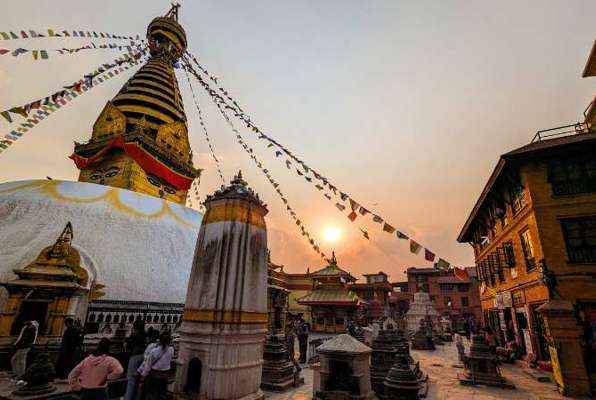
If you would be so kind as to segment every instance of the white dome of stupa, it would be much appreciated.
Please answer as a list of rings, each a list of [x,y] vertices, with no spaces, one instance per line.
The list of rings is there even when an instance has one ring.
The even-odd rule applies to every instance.
[[[43,248],[54,243],[69,220],[74,230],[73,247],[79,251],[81,258],[81,266],[89,272],[90,280],[105,285],[103,300],[132,301],[171,303],[184,303],[194,252],[202,215],[193,209],[148,195],[113,187],[80,182],[49,180],[29,180],[0,184],[0,282],[7,282],[15,277],[12,269],[25,267],[35,259]]]

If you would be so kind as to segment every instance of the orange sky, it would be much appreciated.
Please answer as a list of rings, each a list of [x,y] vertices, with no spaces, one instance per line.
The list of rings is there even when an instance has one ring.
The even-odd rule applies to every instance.
[[[345,1],[305,2],[257,0],[250,2],[228,1],[184,1],[180,16],[189,38],[189,47],[221,81],[260,127],[361,203],[383,216],[393,225],[457,265],[472,265],[472,248],[456,243],[457,235],[500,154],[529,142],[537,130],[577,122],[594,94],[594,81],[579,78],[595,36],[593,20],[596,10],[594,1],[411,2],[389,1]],[[258,156],[280,184],[302,221],[328,254],[335,248],[340,264],[356,275],[384,270],[395,280],[402,280],[405,267],[427,265],[422,256],[409,255],[407,243],[380,231],[380,226],[360,217],[353,224],[305,180],[290,172],[264,143],[244,130]],[[92,125],[102,107],[119,89],[126,78],[120,77],[97,87],[48,118],[0,156],[0,182],[32,178],[77,179],[77,170],[68,158],[74,142],[89,140]],[[0,15],[0,30],[43,29],[83,29],[125,34],[143,34],[149,21],[169,8],[169,1],[45,1],[21,0]],[[286,213],[284,205],[238,145],[205,94],[200,94],[209,130],[227,178],[242,168],[247,180],[269,204],[269,238],[274,260],[294,273],[322,266]],[[23,104],[51,93],[118,56],[115,50],[99,50],[72,56],[54,55],[47,61],[33,61],[30,56],[0,56],[0,109]],[[186,107],[196,165],[205,169],[200,188],[202,196],[215,190],[220,184],[199,126],[183,74],[179,76]],[[33,47],[51,49],[86,44],[88,40],[29,40],[0,41],[0,48]],[[341,239],[333,244],[323,240],[323,230],[330,225],[340,230]],[[360,227],[370,231],[370,242],[361,236]],[[7,132],[11,126],[0,120],[0,131]]]

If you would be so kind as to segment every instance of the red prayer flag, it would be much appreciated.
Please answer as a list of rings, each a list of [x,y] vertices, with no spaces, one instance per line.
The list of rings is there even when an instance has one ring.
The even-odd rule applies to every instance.
[[[425,248],[425,259],[428,261],[433,262],[435,258],[435,254],[429,250]]]

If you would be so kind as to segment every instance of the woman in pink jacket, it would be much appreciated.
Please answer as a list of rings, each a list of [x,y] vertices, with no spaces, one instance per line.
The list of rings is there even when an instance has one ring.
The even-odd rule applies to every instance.
[[[108,355],[110,346],[110,340],[105,338],[100,340],[97,349],[94,354],[87,357],[74,368],[68,376],[70,386],[74,389],[80,389],[80,396],[81,400],[108,400],[107,385],[107,381],[115,379],[121,376],[123,372],[123,368],[119,362],[114,358]]]

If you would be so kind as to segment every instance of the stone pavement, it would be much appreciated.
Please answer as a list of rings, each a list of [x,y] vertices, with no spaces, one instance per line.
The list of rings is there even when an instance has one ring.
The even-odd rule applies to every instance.
[[[429,376],[430,384],[427,400],[497,400],[501,399],[522,400],[560,400],[569,398],[559,395],[555,383],[541,383],[531,378],[524,373],[521,367],[507,364],[501,366],[503,375],[508,381],[516,386],[516,390],[511,390],[495,388],[462,386],[457,379],[457,374],[462,372],[462,369],[453,367],[457,362],[457,355],[454,343],[446,343],[442,346],[438,346],[436,351],[411,351],[413,357],[420,362],[421,367]],[[304,368],[302,375],[305,379],[305,384],[299,388],[285,393],[274,393],[266,392],[266,399],[275,400],[307,400],[312,398],[312,385],[313,371],[309,368]],[[469,350],[469,341],[465,347]]]

